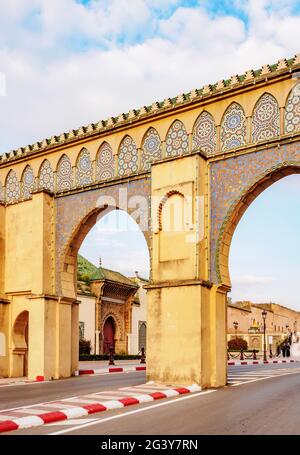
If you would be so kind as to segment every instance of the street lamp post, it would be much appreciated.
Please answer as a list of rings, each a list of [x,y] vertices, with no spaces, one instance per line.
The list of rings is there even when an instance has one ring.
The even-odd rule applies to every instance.
[[[263,323],[264,339],[264,349],[263,358],[264,362],[267,362],[266,345],[266,320],[267,312],[264,310],[262,313]]]
[[[237,339],[237,333],[238,325],[239,325],[237,321],[234,321],[233,324],[235,331],[235,339]]]

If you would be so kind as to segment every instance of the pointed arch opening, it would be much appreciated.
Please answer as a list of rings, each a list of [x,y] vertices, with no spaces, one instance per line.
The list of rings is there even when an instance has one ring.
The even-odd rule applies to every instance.
[[[99,354],[107,353],[113,339],[115,351],[119,353],[138,354],[138,322],[141,314],[145,319],[146,309],[146,293],[138,293],[139,287],[148,282],[150,267],[150,258],[148,240],[133,217],[123,210],[108,206],[101,211],[95,211],[87,216],[80,224],[69,246],[64,259],[64,263],[61,275],[62,283],[62,293],[73,298],[77,298],[82,303],[79,307],[79,320],[84,327],[85,338],[91,342],[92,353]],[[108,316],[114,318],[114,324],[110,324],[107,330],[103,327]],[[70,294],[70,286],[73,290]]]
[[[266,170],[263,176],[240,194],[236,200],[231,206],[220,229],[219,237],[217,242],[216,255],[216,270],[218,281],[229,288],[231,288],[231,281],[229,267],[229,256],[233,235],[242,217],[248,208],[257,197],[265,190],[279,180],[287,176],[294,174],[300,174],[300,163],[295,163],[291,164],[287,163],[283,163],[269,170]]]
[[[13,376],[16,377],[27,376],[28,372],[28,355],[29,317],[29,313],[26,309],[18,315],[13,325],[13,331],[12,335],[13,343],[13,352],[15,359],[13,366]]]

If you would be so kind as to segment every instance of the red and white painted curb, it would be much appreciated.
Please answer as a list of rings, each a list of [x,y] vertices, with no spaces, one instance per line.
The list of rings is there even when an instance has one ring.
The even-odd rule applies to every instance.
[[[126,397],[114,400],[92,403],[82,406],[66,408],[60,411],[50,412],[13,419],[0,422],[0,433],[8,432],[14,430],[23,429],[40,426],[46,424],[58,422],[65,420],[83,417],[92,414],[109,410],[123,408],[132,405],[154,401],[164,398],[168,398],[190,393],[193,393],[201,391],[201,387],[196,384],[195,385],[168,389],[158,390],[152,393],[134,395],[130,397]]]
[[[266,361],[260,360],[254,360],[252,361],[228,361],[228,366],[237,365],[248,365],[267,364],[276,364],[295,363],[300,361],[298,360],[270,360]]]
[[[131,367],[113,367],[97,369],[83,369],[79,370],[79,375],[101,374],[113,373],[122,372],[143,371],[147,370],[146,369],[146,366],[135,366]]]

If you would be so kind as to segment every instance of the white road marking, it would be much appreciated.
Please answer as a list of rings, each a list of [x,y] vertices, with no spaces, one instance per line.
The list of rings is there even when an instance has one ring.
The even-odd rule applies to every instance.
[[[66,433],[75,431],[78,429],[84,428],[109,421],[135,414],[143,412],[159,407],[179,403],[177,402],[197,397],[201,395],[212,393],[218,391],[214,388],[213,390],[203,391],[186,396],[185,396],[169,401],[152,405],[124,413],[102,419],[98,419],[93,422],[82,425],[69,429],[62,430],[57,432],[51,433],[48,435],[58,435]]]
[[[58,426],[56,425],[62,426],[81,425],[93,422],[98,419],[92,418],[85,418],[79,419],[71,419],[58,422],[55,422],[48,425],[49,427],[52,426]]]

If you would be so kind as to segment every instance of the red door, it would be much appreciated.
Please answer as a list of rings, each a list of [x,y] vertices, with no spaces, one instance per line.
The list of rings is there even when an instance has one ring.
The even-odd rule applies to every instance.
[[[109,353],[109,349],[112,345],[114,348],[115,329],[115,325],[112,317],[109,317],[106,321],[104,325],[103,332],[103,352],[104,354]]]

